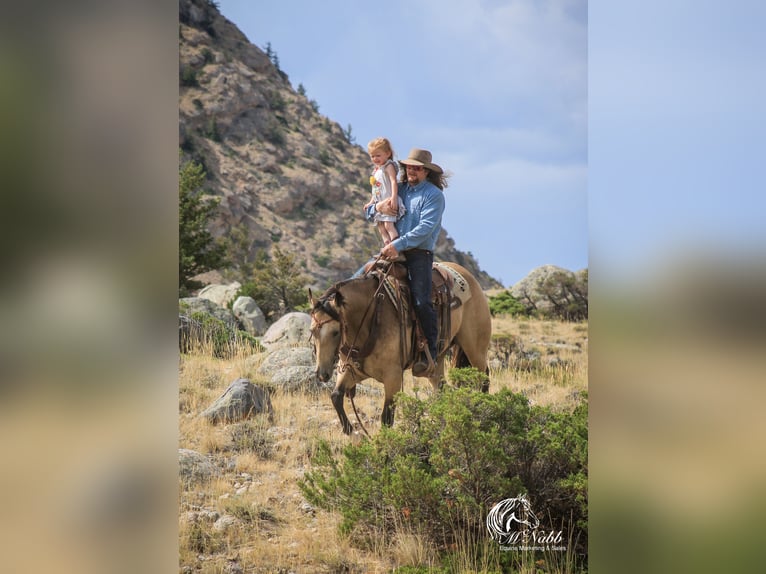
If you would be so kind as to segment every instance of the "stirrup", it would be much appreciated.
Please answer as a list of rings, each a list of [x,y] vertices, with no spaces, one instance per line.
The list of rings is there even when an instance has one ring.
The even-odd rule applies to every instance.
[[[422,377],[429,377],[435,372],[436,364],[431,355],[427,345],[420,354],[420,357],[413,363],[412,370],[413,376]],[[419,360],[421,356],[424,357],[426,361]]]

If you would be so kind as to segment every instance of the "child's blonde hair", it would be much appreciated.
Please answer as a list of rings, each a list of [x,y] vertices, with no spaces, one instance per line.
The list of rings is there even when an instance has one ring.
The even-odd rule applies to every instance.
[[[379,137],[369,141],[367,148],[370,155],[373,151],[380,150],[391,154],[391,158],[393,159],[394,153],[390,141],[386,138],[382,137]]]

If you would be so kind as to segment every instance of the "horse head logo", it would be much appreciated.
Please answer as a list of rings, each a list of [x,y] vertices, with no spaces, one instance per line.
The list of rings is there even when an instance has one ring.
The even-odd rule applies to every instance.
[[[526,531],[536,529],[539,525],[539,520],[533,512],[530,504],[525,495],[520,495],[515,498],[505,499],[494,506],[487,515],[486,526],[492,538],[500,543],[505,544],[513,540],[517,540],[520,534],[526,538]]]

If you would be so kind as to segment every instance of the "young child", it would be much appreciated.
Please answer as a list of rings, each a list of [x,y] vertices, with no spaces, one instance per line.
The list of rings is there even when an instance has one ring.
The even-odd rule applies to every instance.
[[[368,142],[368,152],[375,167],[370,179],[372,190],[371,200],[364,207],[366,207],[390,197],[393,205],[399,205],[399,216],[393,216],[377,213],[374,219],[385,246],[399,237],[394,223],[404,212],[404,205],[398,194],[397,176],[398,168],[393,159],[393,152],[389,139],[380,137]]]

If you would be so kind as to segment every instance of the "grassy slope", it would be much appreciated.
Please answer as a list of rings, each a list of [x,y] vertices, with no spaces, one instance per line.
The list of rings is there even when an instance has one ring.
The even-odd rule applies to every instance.
[[[361,436],[343,437],[327,393],[275,393],[272,397],[275,414],[270,422],[265,416],[239,425],[212,426],[197,417],[235,379],[242,376],[259,383],[256,371],[261,357],[238,356],[231,360],[217,360],[201,353],[181,356],[179,380],[179,446],[211,455],[218,464],[220,475],[208,483],[180,489],[180,565],[205,573],[226,573],[236,563],[246,572],[288,572],[303,573],[332,572],[391,572],[396,566],[427,564],[429,552],[404,533],[392,547],[363,551],[352,547],[337,534],[337,516],[308,508],[295,482],[309,467],[312,454],[319,440],[329,440],[332,446],[339,449],[350,440],[361,440]],[[527,370],[498,369],[491,372],[491,393],[505,387],[526,394],[532,402],[569,410],[575,406],[580,391],[587,390],[587,324],[494,318],[493,331],[496,337],[512,336],[524,351],[539,351],[544,367]],[[356,402],[359,413],[369,433],[377,432],[382,405],[381,385],[371,382],[360,386]],[[227,529],[217,530],[211,517],[189,518],[202,509],[237,516],[239,522]],[[424,379],[413,379],[405,374],[405,393],[430,393],[430,384]],[[249,434],[236,433],[245,427]]]

